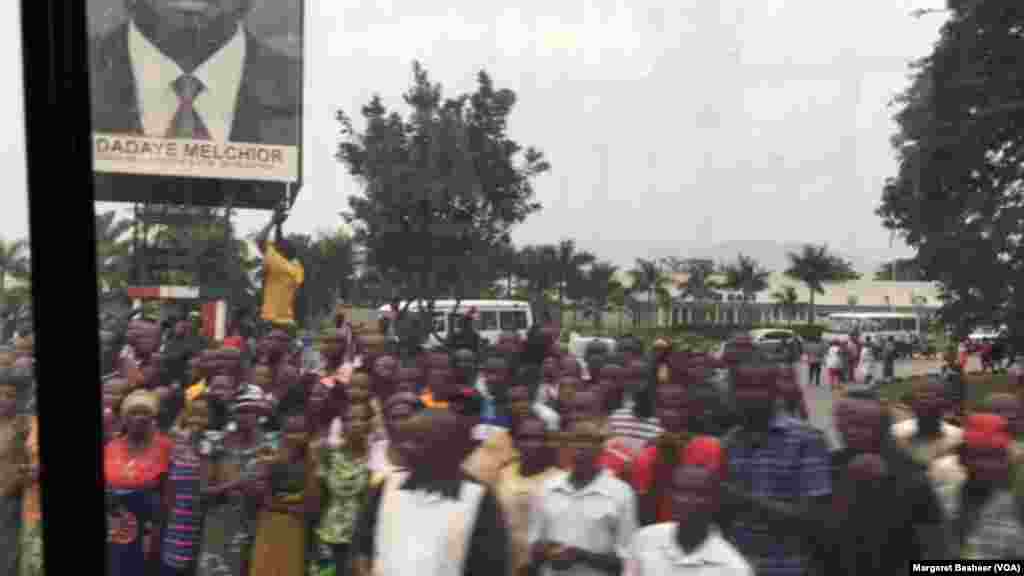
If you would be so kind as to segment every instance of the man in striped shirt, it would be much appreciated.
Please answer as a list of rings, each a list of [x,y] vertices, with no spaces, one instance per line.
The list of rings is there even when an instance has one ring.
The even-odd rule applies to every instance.
[[[776,409],[779,393],[777,369],[769,365],[755,362],[736,368],[734,396],[743,423],[727,435],[723,442],[727,460],[725,491],[726,517],[730,539],[754,566],[759,576],[804,576],[810,567],[811,535],[821,528],[820,519],[829,505],[832,492],[830,462],[823,433],[804,423],[781,414]]]
[[[648,364],[641,362],[633,362],[629,367],[625,383],[626,397],[623,406],[612,413],[609,419],[610,432],[613,440],[632,452],[637,451],[659,436],[663,430],[654,414],[653,397],[653,383],[649,382],[651,376]]]

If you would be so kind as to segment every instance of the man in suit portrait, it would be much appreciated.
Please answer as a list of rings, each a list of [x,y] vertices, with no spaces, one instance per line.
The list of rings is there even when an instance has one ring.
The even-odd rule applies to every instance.
[[[299,145],[302,94],[301,63],[272,49],[251,35],[244,22],[251,8],[251,0],[128,0],[126,21],[111,32],[95,40],[91,48],[93,131],[99,133],[291,146]]]

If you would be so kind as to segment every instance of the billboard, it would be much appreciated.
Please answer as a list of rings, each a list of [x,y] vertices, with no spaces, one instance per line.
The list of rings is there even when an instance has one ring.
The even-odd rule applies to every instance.
[[[303,75],[303,0],[87,0],[91,40],[90,61],[94,171],[97,201],[206,205],[230,203],[239,208],[272,208],[301,187]]]

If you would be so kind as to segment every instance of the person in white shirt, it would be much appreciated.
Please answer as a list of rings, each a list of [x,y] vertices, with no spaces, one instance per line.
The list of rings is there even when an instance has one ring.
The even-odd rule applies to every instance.
[[[623,576],[679,576],[683,575],[720,576],[754,576],[754,570],[733,545],[723,538],[713,519],[719,508],[721,490],[717,474],[703,467],[682,465],[674,470],[672,482],[672,513],[674,521],[651,525],[634,533]]]
[[[877,360],[873,343],[870,336],[865,337],[865,344],[861,352],[860,359],[860,363],[858,369],[860,380],[865,384],[870,385],[875,378],[876,365]]]
[[[826,360],[825,360],[829,383],[832,389],[837,389],[841,382],[842,377],[843,361],[842,355],[843,349],[838,341],[833,341],[830,346],[826,355]]]
[[[544,576],[610,576],[620,574],[637,521],[635,495],[629,486],[598,466],[598,461],[606,435],[605,431],[593,422],[580,422],[571,427],[569,442],[574,452],[574,465],[572,471],[558,475],[547,482],[531,503],[528,533],[532,566]]]

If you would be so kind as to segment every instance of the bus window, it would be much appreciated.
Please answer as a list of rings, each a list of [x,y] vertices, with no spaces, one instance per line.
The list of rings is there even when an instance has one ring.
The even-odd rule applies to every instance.
[[[917,320],[913,318],[906,318],[902,319],[901,318],[902,328],[903,331],[916,332],[917,330]]]
[[[901,323],[899,318],[886,318],[884,324],[885,322],[885,331],[899,331],[901,328]]]
[[[488,330],[492,331],[498,329],[498,317],[496,311],[481,311],[479,315],[480,317],[479,330]]]
[[[502,331],[509,331],[524,330],[527,328],[526,311],[500,311],[500,322]]]
[[[458,314],[448,314],[448,326],[450,326],[453,331],[458,331],[462,329],[462,320],[463,316]]]

